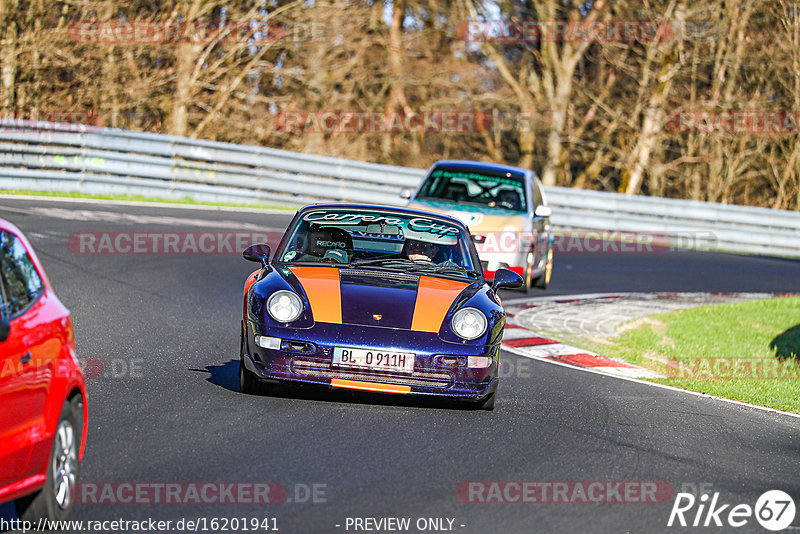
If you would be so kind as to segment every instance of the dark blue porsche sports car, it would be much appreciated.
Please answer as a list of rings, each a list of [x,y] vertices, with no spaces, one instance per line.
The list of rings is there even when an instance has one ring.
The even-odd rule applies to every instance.
[[[253,244],[242,253],[246,259],[261,263],[261,268],[248,277],[245,285],[241,345],[240,381],[242,392],[256,394],[267,393],[271,383],[282,381],[394,394],[431,395],[471,401],[485,409],[494,409],[497,388],[500,345],[506,318],[496,291],[502,287],[519,287],[523,281],[518,274],[500,268],[491,282],[486,282],[470,231],[456,219],[423,211],[364,205],[312,205],[297,212],[272,257],[266,244]]]

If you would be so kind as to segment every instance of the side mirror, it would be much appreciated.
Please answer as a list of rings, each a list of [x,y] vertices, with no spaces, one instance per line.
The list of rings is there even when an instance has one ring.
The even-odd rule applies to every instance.
[[[412,196],[413,192],[411,189],[407,188],[403,188],[400,192],[400,197],[406,200],[410,200]]]
[[[552,209],[548,206],[542,205],[540,205],[535,208],[535,213],[534,211],[535,216],[540,217],[550,217],[552,214]]]
[[[495,291],[502,288],[506,288],[511,289],[521,287],[523,284],[523,280],[520,275],[508,269],[498,269],[495,273],[492,288]]]
[[[6,341],[10,334],[10,323],[4,319],[0,321],[0,342]]]
[[[261,263],[262,267],[266,269],[269,261],[270,252],[270,247],[266,244],[253,244],[245,249],[242,254],[246,260]]]

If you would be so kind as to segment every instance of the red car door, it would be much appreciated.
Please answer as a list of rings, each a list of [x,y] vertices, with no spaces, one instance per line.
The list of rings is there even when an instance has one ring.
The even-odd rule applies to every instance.
[[[51,374],[44,369],[53,367],[53,357],[47,357],[58,341],[48,341],[50,327],[42,322],[42,311],[46,308],[44,286],[22,242],[10,232],[0,230],[0,292],[2,299],[0,314],[10,327],[7,338],[0,343],[0,445],[0,486],[14,481],[22,475],[29,460],[34,435],[41,430],[38,419],[33,416],[42,412]]]
[[[37,442],[39,446],[32,449],[27,469],[23,472],[23,476],[29,476],[38,473],[42,464],[46,462],[50,452],[50,444],[44,447],[41,438],[47,431],[45,417],[47,401],[53,378],[57,373],[62,379],[67,371],[59,357],[64,352],[64,346],[67,341],[62,324],[64,317],[60,312],[63,308],[51,305],[50,293],[44,293],[34,305],[20,319],[24,320],[24,327],[28,332],[28,353],[31,359],[22,375],[25,382],[26,396],[30,411],[28,415],[28,427],[26,431],[30,437],[30,442]]]

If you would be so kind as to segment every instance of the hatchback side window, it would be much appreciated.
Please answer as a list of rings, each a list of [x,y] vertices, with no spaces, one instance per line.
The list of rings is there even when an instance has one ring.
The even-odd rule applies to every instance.
[[[2,280],[2,277],[0,277],[0,320],[8,320],[7,311],[7,303],[5,285]]]
[[[0,230],[0,283],[3,295],[0,306],[2,306],[2,316],[7,319],[11,319],[21,314],[36,300],[43,291],[42,281],[30,257],[21,241],[12,233]]]

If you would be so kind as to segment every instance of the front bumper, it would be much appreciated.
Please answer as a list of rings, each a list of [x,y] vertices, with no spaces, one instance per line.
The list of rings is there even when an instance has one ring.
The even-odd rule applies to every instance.
[[[496,254],[490,256],[490,259],[482,259],[481,265],[485,278],[490,280],[494,278],[495,272],[500,269],[508,269],[520,275],[524,279],[527,271],[529,258],[529,254],[510,254],[502,256]]]
[[[443,342],[437,334],[379,327],[317,323],[313,328],[303,329],[261,327],[252,322],[247,325],[244,365],[251,373],[263,380],[274,380],[380,392],[449,397],[475,401],[480,401],[496,391],[500,344],[488,345],[472,345]],[[412,374],[332,365],[333,349],[337,346],[415,353],[415,364]],[[268,349],[257,346],[254,341],[255,334],[282,339],[281,349]],[[469,356],[491,357],[491,364],[485,368],[468,368],[467,363]]]

